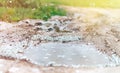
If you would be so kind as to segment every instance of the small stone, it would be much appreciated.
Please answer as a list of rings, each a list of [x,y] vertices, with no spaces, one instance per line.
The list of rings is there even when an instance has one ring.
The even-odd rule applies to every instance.
[[[12,46],[12,44],[9,45]]]
[[[54,26],[54,28],[56,32],[60,32],[60,28],[58,26]]]
[[[26,20],[22,21],[25,22],[27,24],[31,23],[30,22],[30,20]]]
[[[66,41],[62,41],[62,43],[66,43]]]
[[[24,53],[24,50],[19,50],[18,53],[20,54]]]
[[[53,64],[49,64],[50,67],[53,67]]]
[[[42,28],[38,27],[37,26],[34,30],[36,31],[43,30]]]
[[[53,28],[48,28],[48,31],[53,31]]]
[[[45,24],[46,27],[49,27],[53,24],[48,23]]]
[[[43,24],[41,22],[37,22],[36,21],[35,26],[39,26]]]

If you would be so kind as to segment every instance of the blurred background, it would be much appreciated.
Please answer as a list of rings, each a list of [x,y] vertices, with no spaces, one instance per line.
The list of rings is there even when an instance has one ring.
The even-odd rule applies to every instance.
[[[5,21],[11,22],[16,21],[18,21],[24,19],[29,19],[27,18],[34,19],[41,19],[46,20],[52,16],[57,15],[63,16],[66,15],[66,11],[63,9],[58,7],[58,5],[76,6],[77,7],[96,7],[100,8],[98,7],[103,8],[120,8],[120,0],[0,0],[0,20]]]

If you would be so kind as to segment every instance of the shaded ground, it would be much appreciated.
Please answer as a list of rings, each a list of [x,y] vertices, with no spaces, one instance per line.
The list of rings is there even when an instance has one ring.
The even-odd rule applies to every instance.
[[[70,13],[70,15],[63,17],[56,16],[52,18],[48,21],[36,20],[24,20],[17,23],[13,23],[12,27],[11,24],[8,24],[7,28],[3,28],[2,24],[7,24],[2,22],[0,24],[1,24],[0,27],[4,29],[0,29],[0,55],[2,56],[16,58],[20,59],[24,59],[23,55],[27,48],[28,49],[31,44],[35,46],[41,44],[39,43],[48,42],[61,42],[63,43],[72,42],[70,41],[74,42],[78,41],[83,42],[87,44],[89,44],[93,43],[99,51],[101,51],[111,56],[111,55],[115,54],[119,56],[120,56],[120,16],[119,14],[120,10],[118,9],[106,9],[86,8],[81,8],[63,7],[66,8]],[[75,68],[55,67],[40,67],[32,64],[25,61],[14,60],[4,59],[6,58],[1,58],[0,61],[0,72],[3,73],[49,73],[81,73],[79,72],[86,73],[119,73],[120,71],[120,67],[116,67],[96,68]]]

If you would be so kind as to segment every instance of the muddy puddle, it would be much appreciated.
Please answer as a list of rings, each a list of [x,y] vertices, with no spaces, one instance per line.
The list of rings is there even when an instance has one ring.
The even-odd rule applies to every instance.
[[[96,66],[110,66],[117,65],[116,61],[111,57],[98,51],[93,45],[90,45],[82,43],[43,43],[35,47],[33,46],[30,47],[30,49],[27,49],[24,55],[33,63],[38,64],[44,66],[60,66],[79,67],[83,66],[87,67]]]

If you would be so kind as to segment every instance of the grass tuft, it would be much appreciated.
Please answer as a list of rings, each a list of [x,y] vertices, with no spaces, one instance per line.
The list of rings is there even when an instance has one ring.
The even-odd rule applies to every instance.
[[[35,12],[33,14],[33,18],[37,19],[41,19],[46,20],[52,16],[58,15],[62,16],[66,15],[66,11],[65,10],[60,8],[55,5],[44,5],[46,6],[42,6],[35,10]]]

